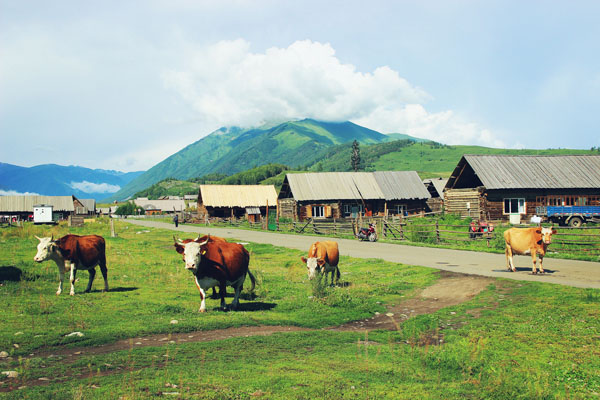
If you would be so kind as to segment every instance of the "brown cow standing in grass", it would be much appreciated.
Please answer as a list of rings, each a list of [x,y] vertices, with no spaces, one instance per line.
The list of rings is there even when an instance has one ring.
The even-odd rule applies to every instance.
[[[248,269],[249,261],[249,253],[242,245],[235,243],[229,243],[222,239],[213,241],[209,234],[204,241],[200,238],[186,241],[175,241],[174,245],[178,253],[182,254],[185,262],[185,267],[193,273],[201,298],[200,312],[206,312],[205,297],[205,290],[218,285],[221,299],[221,308],[226,310],[225,296],[226,286],[231,286],[235,289],[234,299],[230,305],[233,310],[237,309],[240,295],[246,275],[250,277],[252,284],[252,291],[255,286],[255,279]]]
[[[67,235],[55,240],[51,237],[40,238],[35,236],[40,242],[37,248],[37,253],[33,260],[39,263],[48,260],[53,260],[58,265],[60,282],[56,294],[60,295],[62,291],[62,287],[66,270],[70,269],[70,282],[71,284],[70,295],[74,296],[74,286],[76,275],[76,271],[81,269],[89,271],[89,278],[88,285],[85,291],[87,293],[91,291],[91,287],[96,273],[95,267],[99,264],[104,280],[104,290],[108,292],[107,272],[105,250],[105,241],[103,237],[95,235],[80,236],[78,235]]]
[[[540,273],[544,273],[543,264],[543,258],[546,253],[547,247],[551,242],[551,236],[557,232],[552,227],[548,228],[540,227],[533,227],[531,228],[511,228],[505,231],[504,235],[506,247],[505,253],[507,258],[508,269],[515,273],[516,269],[513,260],[513,254],[524,255],[531,254],[533,262],[533,274],[537,274],[536,263],[537,254],[539,254],[540,266]]]
[[[334,286],[334,272],[336,272],[336,284],[339,282],[340,272],[338,267],[339,257],[338,243],[333,241],[325,241],[323,242],[316,242],[311,245],[308,252],[308,257],[301,256],[302,263],[305,263],[308,269],[308,276],[311,281],[318,273],[323,273],[325,276],[325,282],[327,282],[327,273],[331,271],[331,286]]]

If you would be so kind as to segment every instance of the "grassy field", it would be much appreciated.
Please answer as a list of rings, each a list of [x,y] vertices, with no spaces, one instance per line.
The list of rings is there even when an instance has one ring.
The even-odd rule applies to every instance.
[[[316,288],[307,282],[299,251],[252,243],[246,246],[251,253],[250,268],[259,280],[255,293],[243,293],[240,312],[218,311],[219,300],[207,300],[208,314],[198,314],[199,295],[172,244],[172,232],[118,224],[119,238],[110,238],[108,223],[102,220],[70,231],[76,234],[97,233],[106,237],[110,292],[101,293],[102,281],[99,272],[92,293],[84,294],[88,273],[80,271],[75,296],[55,295],[58,278],[56,265],[33,263],[37,241],[32,235],[61,236],[70,230],[66,226],[48,227],[3,228],[0,232],[0,268],[17,267],[23,272],[20,282],[4,281],[0,287],[0,306],[3,310],[0,328],[0,351],[7,351],[11,358],[0,361],[0,371],[18,371],[18,379],[0,377],[0,398],[58,399],[153,398],[263,399],[484,398],[595,398],[600,391],[600,291],[544,284],[497,280],[471,301],[407,320],[394,331],[342,332],[319,329],[385,312],[385,306],[401,302],[440,278],[434,270],[379,261],[341,257],[342,285],[334,288]],[[278,333],[272,335],[231,338],[201,343],[181,343],[155,347],[134,348],[133,339],[146,335],[178,333],[263,325],[304,327],[310,331]],[[28,356],[42,352],[51,353],[70,346],[99,346],[132,337],[132,347],[110,353],[78,357],[74,363],[61,357]],[[80,331],[84,336],[65,336]]]

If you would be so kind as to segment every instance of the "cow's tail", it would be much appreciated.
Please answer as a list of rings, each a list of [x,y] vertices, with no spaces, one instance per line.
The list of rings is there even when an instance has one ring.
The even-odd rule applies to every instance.
[[[250,271],[248,268],[247,273],[249,275],[252,285],[252,286],[249,290],[250,292],[254,291],[256,284],[256,280],[254,276]]]

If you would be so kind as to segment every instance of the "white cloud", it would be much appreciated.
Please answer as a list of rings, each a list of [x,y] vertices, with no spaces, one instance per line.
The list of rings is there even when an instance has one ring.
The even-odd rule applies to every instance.
[[[79,190],[86,193],[112,193],[116,192],[121,189],[119,185],[113,185],[106,183],[101,183],[99,184],[86,181],[80,182],[71,182],[70,185],[73,189]]]
[[[21,193],[13,190],[4,191],[6,190],[0,190],[0,196],[24,196],[39,195],[38,193],[30,192]]]
[[[398,132],[452,144],[478,144],[492,146],[503,146],[491,131],[462,118],[452,111],[429,113],[423,105],[432,97],[422,89],[411,84],[396,71],[386,66],[377,67],[373,72],[363,73],[350,64],[344,64],[337,58],[331,45],[307,40],[295,42],[286,48],[269,48],[263,53],[251,53],[249,42],[239,39],[234,41],[222,41],[207,47],[184,46],[185,65],[162,73],[165,85],[180,95],[204,123],[211,126],[232,126],[253,127],[269,121],[304,118],[332,121],[351,120],[366,127],[389,133]]]

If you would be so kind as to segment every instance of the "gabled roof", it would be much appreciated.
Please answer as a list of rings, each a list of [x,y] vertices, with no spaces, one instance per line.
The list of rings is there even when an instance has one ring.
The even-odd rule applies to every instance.
[[[463,155],[447,184],[448,188],[454,187],[465,164],[469,165],[477,177],[487,189],[561,189],[584,188],[600,188],[600,155],[560,155],[552,156],[530,155]]]
[[[427,199],[432,197],[418,175],[416,171],[379,171],[373,173],[375,179],[379,185],[384,195],[384,200],[420,199]]]
[[[443,192],[446,185],[448,181],[448,179],[442,178],[434,178],[432,179],[426,179],[422,182],[426,184],[426,185],[431,184],[435,189],[437,193],[440,197],[443,197]]]
[[[296,201],[325,200],[354,200],[358,199],[371,200],[383,199],[388,200],[411,199],[426,199],[431,197],[415,171],[382,171],[380,172],[334,172],[287,174],[285,178]]]
[[[200,185],[198,199],[204,206],[211,207],[226,207],[230,208],[237,207],[259,207],[272,206],[276,206],[277,202],[277,194],[273,185]]]
[[[30,195],[21,196],[15,195],[13,196],[0,196],[0,212],[33,212],[33,207],[36,205],[53,205],[53,211],[61,211],[74,212],[74,196],[52,196]]]
[[[133,200],[136,205],[145,209],[166,211],[167,212],[182,211],[186,209],[186,202],[183,200],[150,200],[147,198],[140,198]]]

